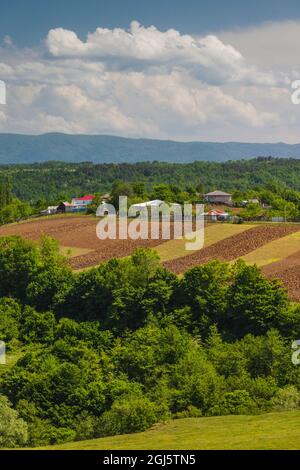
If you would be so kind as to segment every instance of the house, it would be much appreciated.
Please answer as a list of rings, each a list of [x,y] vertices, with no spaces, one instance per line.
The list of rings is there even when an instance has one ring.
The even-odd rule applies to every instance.
[[[57,210],[58,213],[62,213],[71,212],[70,208],[71,204],[70,203],[65,201],[66,202],[62,202],[58,205]]]
[[[95,197],[96,196],[90,195],[86,196],[72,199],[71,203],[70,203],[66,201],[60,203],[57,208],[57,212],[60,213],[77,213],[84,212],[87,210],[87,206],[92,203]]]
[[[48,206],[48,208],[40,212],[41,215],[45,216],[49,215],[53,215],[57,213],[58,206]]]
[[[57,213],[68,213],[85,212],[87,207],[85,206],[87,205],[77,205],[67,202],[61,202],[57,208]]]
[[[204,195],[204,198],[206,202],[214,204],[224,204],[231,205],[232,203],[232,195],[222,191],[217,190],[212,192],[211,192]]]
[[[230,214],[224,211],[220,210],[212,210],[203,214],[206,221],[211,222],[222,221],[227,220],[230,218]]]
[[[138,215],[138,213],[143,211],[143,210],[147,209],[148,213],[148,215],[151,214],[151,208],[155,208],[161,211],[162,213],[162,217],[164,217],[164,214],[167,218],[169,213],[163,214],[162,208],[161,205],[167,204],[167,206],[171,206],[169,214],[171,213],[171,217],[174,218],[182,220],[182,213],[180,204],[176,203],[169,204],[161,200],[153,200],[151,201],[150,201],[134,204],[131,206],[131,210],[134,210]],[[178,210],[178,214],[173,210],[175,206]]]
[[[72,199],[71,204],[74,206],[86,206],[92,203],[95,197],[94,195],[87,195],[83,197],[73,198]]]

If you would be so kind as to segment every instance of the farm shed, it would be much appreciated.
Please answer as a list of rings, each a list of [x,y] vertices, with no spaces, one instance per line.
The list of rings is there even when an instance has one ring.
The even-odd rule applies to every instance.
[[[56,214],[57,212],[58,206],[48,206],[48,208],[40,212],[40,214],[44,216]]]

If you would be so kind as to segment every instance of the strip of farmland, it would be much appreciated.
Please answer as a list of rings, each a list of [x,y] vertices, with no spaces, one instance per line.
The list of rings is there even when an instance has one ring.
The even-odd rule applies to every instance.
[[[282,281],[288,292],[290,299],[296,302],[300,302],[300,251],[296,252],[286,258],[263,267],[262,271],[265,276],[269,278],[276,278]]]
[[[232,236],[218,242],[203,249],[186,256],[165,262],[164,266],[177,274],[183,273],[188,269],[196,265],[203,264],[216,259],[223,261],[231,261],[241,257],[249,253],[274,240],[282,238],[290,234],[300,230],[300,225],[262,225],[247,230],[241,233]]]

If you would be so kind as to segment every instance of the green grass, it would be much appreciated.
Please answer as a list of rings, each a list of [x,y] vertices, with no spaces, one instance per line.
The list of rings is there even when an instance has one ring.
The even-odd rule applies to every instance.
[[[158,450],[207,450],[211,449],[230,450],[237,450],[241,449],[250,450],[300,450],[300,411],[285,412],[265,414],[256,416],[233,416],[201,418],[191,418],[172,421],[166,424],[158,425],[146,432],[128,435],[117,436],[47,447],[44,449],[69,450]]]
[[[92,252],[94,250],[90,249],[82,248],[67,246],[62,246],[61,244],[60,249],[60,253],[65,256],[67,256],[71,258],[79,256],[82,256]]]
[[[205,227],[204,238],[204,246],[206,247],[232,236],[243,232],[246,230],[254,227],[254,225],[242,224],[241,225],[235,224],[226,224],[216,223]],[[185,256],[192,253],[197,250],[186,251],[185,246],[186,241],[187,241],[185,237],[175,240],[171,240],[163,243],[157,247],[155,249],[159,255],[162,262],[174,259]]]
[[[282,238],[272,241],[244,256],[243,258],[247,264],[256,264],[260,267],[279,261],[293,254],[300,250],[300,231],[299,231]]]

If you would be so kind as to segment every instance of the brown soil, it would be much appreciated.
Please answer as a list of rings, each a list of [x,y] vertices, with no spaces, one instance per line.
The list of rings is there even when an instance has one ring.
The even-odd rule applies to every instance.
[[[263,267],[262,270],[263,274],[270,278],[276,278],[282,281],[283,284],[286,288],[289,294],[290,299],[300,303],[300,250],[298,252],[284,259],[274,263],[268,265]]]
[[[91,249],[90,253],[74,257],[69,261],[74,269],[79,269],[95,265],[115,257],[119,258],[130,255],[137,247],[155,247],[163,242],[161,231],[161,224],[159,225],[160,229],[160,235],[159,239],[153,240],[149,239],[145,240],[118,240],[120,239],[112,240],[108,239],[104,240],[100,240],[96,235],[96,226],[99,220],[93,217],[78,217],[67,216],[65,217],[33,220],[29,222],[0,227],[0,236],[16,235],[20,235],[26,239],[37,241],[44,235],[48,235],[56,239],[61,246]],[[173,236],[171,223],[171,239]]]
[[[214,244],[187,256],[165,262],[164,266],[177,274],[182,273],[193,266],[205,263],[212,260],[218,259],[222,261],[230,261],[245,255],[274,240],[283,237],[300,230],[300,225],[262,225],[247,230],[239,234],[229,237]]]

